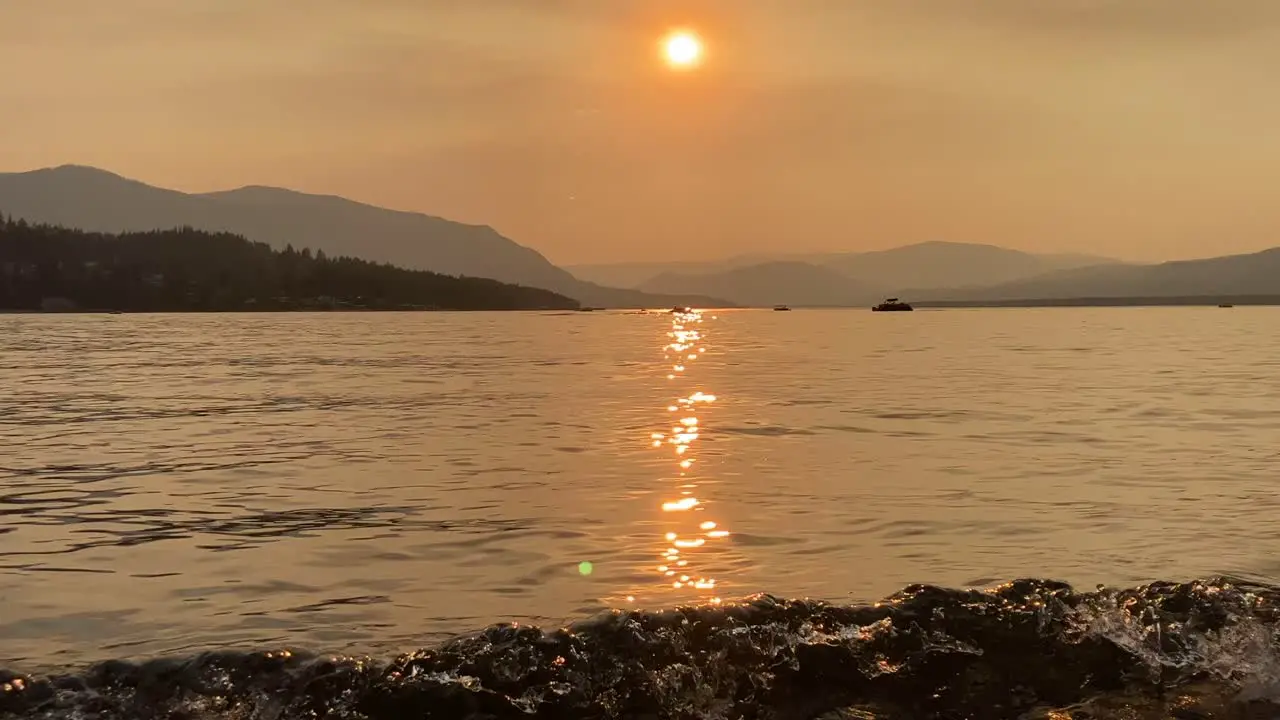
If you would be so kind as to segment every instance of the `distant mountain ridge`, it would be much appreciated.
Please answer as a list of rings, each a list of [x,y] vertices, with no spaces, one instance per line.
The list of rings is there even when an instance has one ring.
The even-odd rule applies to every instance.
[[[519,310],[578,309],[578,302],[546,290],[502,283],[493,279],[458,277],[297,250],[280,251],[235,235],[185,228],[118,234],[89,232],[0,217],[0,311],[66,310],[160,312],[213,312],[361,309],[368,310]]]
[[[1114,260],[1084,256],[1036,254],[987,244],[928,241],[885,250],[819,256],[821,263],[855,279],[877,284],[892,292],[914,287],[950,287],[983,286],[1015,281],[1054,271],[1089,265],[1114,264]]]
[[[729,259],[718,265],[703,263],[675,265],[692,271],[664,271],[640,284],[642,290],[669,292],[704,291],[748,306],[791,305],[862,305],[890,295],[921,302],[1003,302],[1007,301],[1127,298],[1178,298],[1280,295],[1280,248],[1248,254],[1150,264],[1127,263],[1086,255],[1039,255],[990,245],[938,242],[925,242],[882,251],[789,256],[805,260],[762,260],[760,256]],[[623,274],[625,266],[604,266],[596,270]],[[645,270],[661,266],[649,263]]]
[[[818,307],[836,307],[867,304],[881,294],[881,290],[852,279],[830,268],[803,262],[779,261],[745,266],[707,275],[664,273],[645,283],[641,288],[647,291],[680,293],[690,288],[729,299],[740,305],[756,307],[779,305]]]
[[[213,232],[232,232],[283,250],[287,245],[446,274],[484,278],[557,292],[589,306],[626,307],[766,305],[825,306],[862,305],[890,295],[918,301],[997,301],[1031,299],[1280,295],[1280,248],[1251,254],[1153,264],[1132,264],[1086,255],[1041,255],[990,245],[934,241],[871,252],[740,256],[719,262],[618,264],[575,267],[584,280],[486,226],[464,224],[424,214],[389,210],[341,198],[259,186],[194,195],[160,188],[82,165],[22,172],[0,174],[0,211],[32,221],[102,232],[146,231],[187,226]],[[607,287],[591,280],[615,282],[628,288]]]
[[[738,258],[730,258],[722,261],[680,262],[665,261],[661,262],[636,262],[566,265],[565,269],[576,277],[588,281],[615,287],[638,288],[662,275],[702,275],[711,274],[761,262],[776,260],[784,260],[784,258],[770,258],[740,262],[735,262]]]
[[[731,257],[721,261],[673,263],[627,263],[568,266],[577,277],[650,291],[687,291],[698,286],[742,304],[756,304],[772,297],[775,301],[764,304],[794,303],[782,298],[809,295],[825,298],[846,297],[858,305],[877,295],[901,293],[910,288],[978,287],[1023,279],[1062,269],[1119,262],[1108,258],[1071,254],[1036,254],[985,244],[930,241],[879,251],[836,253],[756,254]],[[747,277],[763,278],[764,272],[747,268],[763,268],[781,263],[809,265],[805,287],[789,287],[787,277],[770,284],[778,291],[772,296],[767,288],[744,285]],[[792,267],[791,280],[799,280],[798,268]]]
[[[988,301],[1036,299],[1149,297],[1248,296],[1280,295],[1280,246],[1254,253],[1224,256],[1195,260],[1181,260],[1149,265],[1103,265],[1062,270],[1023,280],[981,288],[918,290],[915,296],[923,300],[970,301]]]
[[[743,305],[757,306],[779,304],[817,306],[842,306],[867,304],[885,296],[911,296],[911,292],[941,288],[966,288],[981,287],[1034,277],[1048,272],[1091,264],[1115,262],[1087,256],[1039,255],[990,245],[933,241],[872,252],[792,255],[785,260],[762,260],[759,255],[730,258],[718,267],[707,263],[693,264],[693,271],[663,272],[641,283],[638,288],[651,292],[707,292]],[[614,273],[613,277],[621,279],[627,270],[617,267],[596,268],[599,273]]]
[[[283,250],[287,245],[446,274],[476,277],[551,290],[590,305],[619,306],[722,305],[726,302],[704,296],[652,297],[632,289],[614,289],[579,280],[534,250],[520,245],[487,226],[469,225],[419,213],[390,210],[334,196],[314,195],[279,188],[250,186],[233,190],[195,194],[160,188],[95,168],[67,165],[25,172],[0,174],[0,210],[29,221],[102,232],[144,231],[187,226],[213,232],[232,232]]]

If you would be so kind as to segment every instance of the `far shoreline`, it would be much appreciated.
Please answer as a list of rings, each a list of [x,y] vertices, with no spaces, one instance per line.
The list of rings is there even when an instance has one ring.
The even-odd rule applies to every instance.
[[[1225,305],[1244,306],[1280,306],[1280,295],[1209,295],[1205,296],[1178,296],[1090,297],[995,300],[939,300],[912,302],[913,306],[919,308],[1037,308],[1060,307],[1217,307]]]
[[[252,315],[275,314],[348,314],[371,313],[474,313],[489,312],[512,313],[578,313],[577,309],[565,308],[345,308],[337,309],[303,308],[288,309],[282,308],[270,309],[164,309],[130,310],[75,309],[65,310],[17,309],[0,309],[0,315],[135,315],[150,314],[154,315],[203,314],[237,314]]]
[[[1227,307],[1242,306],[1271,307],[1280,306],[1280,295],[1215,295],[1209,296],[1139,297],[1096,297],[987,300],[929,300],[910,302],[916,309],[1010,309],[1106,307]],[[178,309],[117,310],[109,309],[0,309],[0,315],[225,314],[259,315],[264,314],[441,313],[480,313],[484,312],[577,314],[588,310],[586,306],[578,308],[433,308],[411,307],[387,308],[345,307]],[[668,312],[665,308],[619,307],[590,307],[591,312],[659,313]],[[870,310],[868,305],[813,305],[791,304],[792,309],[835,310]],[[772,306],[740,306],[717,308],[700,308],[701,311],[720,310],[772,310]]]
[[[971,309],[1085,307],[1219,307],[1224,305],[1241,306],[1280,306],[1280,295],[1216,295],[1212,296],[1185,296],[1157,297],[1150,296],[1116,297],[1043,298],[987,300],[926,300],[909,302],[915,309]],[[817,305],[789,304],[790,309],[831,309],[869,310],[871,305]],[[748,308],[756,310],[770,310],[771,306],[761,305]]]

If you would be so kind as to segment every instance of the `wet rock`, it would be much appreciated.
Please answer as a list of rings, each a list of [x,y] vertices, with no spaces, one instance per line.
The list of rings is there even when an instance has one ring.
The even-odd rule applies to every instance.
[[[612,612],[569,628],[548,631],[521,625],[502,625],[382,664],[361,658],[318,658],[286,653],[209,653],[182,660],[102,663],[78,675],[34,680],[13,672],[0,674],[0,717],[225,718],[376,720],[395,718],[681,719],[806,720],[930,718],[1185,719],[1248,720],[1280,717],[1280,709],[1265,692],[1280,680],[1265,674],[1280,666],[1274,639],[1280,595],[1275,588],[1220,579],[1079,594],[1059,582],[1027,579],[980,591],[915,585],[871,606],[847,607],[762,596],[727,606],[682,608],[663,612]]]

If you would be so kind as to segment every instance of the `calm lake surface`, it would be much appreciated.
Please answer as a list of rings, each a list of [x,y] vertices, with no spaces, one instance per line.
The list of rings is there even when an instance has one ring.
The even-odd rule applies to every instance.
[[[851,601],[874,600],[916,581],[966,587],[1016,577],[1053,577],[1085,587],[1227,574],[1280,580],[1280,309],[1127,308],[1022,310],[710,312],[700,318],[631,313],[0,316],[0,666],[35,668],[226,647],[290,647],[376,653],[405,649],[508,619],[554,624],[618,606],[658,607],[760,593]]]

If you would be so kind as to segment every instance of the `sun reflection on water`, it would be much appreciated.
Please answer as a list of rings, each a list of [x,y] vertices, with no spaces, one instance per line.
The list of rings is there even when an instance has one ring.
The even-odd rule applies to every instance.
[[[663,501],[660,506],[666,528],[653,570],[661,577],[660,586],[687,594],[677,602],[692,600],[717,604],[722,601],[717,594],[717,580],[700,570],[699,555],[711,544],[730,535],[716,521],[705,519],[706,503],[695,494],[698,487],[693,448],[701,434],[698,407],[716,402],[716,395],[698,390],[673,401],[666,409],[675,419],[669,422],[669,432],[655,432],[650,435],[652,446],[657,449],[667,447],[672,454],[678,482],[673,495]],[[667,380],[689,380],[691,369],[705,352],[704,338],[700,330],[703,314],[695,310],[679,310],[671,312],[671,328],[667,334],[669,342],[663,349],[665,359],[670,365]],[[627,595],[628,601],[639,602],[638,593]],[[669,599],[658,598],[657,603],[664,605],[670,604]]]

